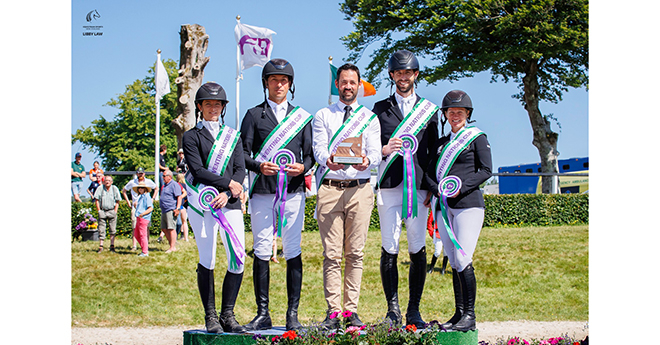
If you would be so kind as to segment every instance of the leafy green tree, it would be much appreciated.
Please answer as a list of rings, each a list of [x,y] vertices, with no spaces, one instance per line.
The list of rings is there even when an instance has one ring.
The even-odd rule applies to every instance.
[[[493,81],[518,82],[520,92],[513,96],[521,101],[528,114],[533,132],[533,145],[539,150],[542,172],[557,172],[557,146],[558,134],[551,130],[552,115],[544,115],[539,108],[540,100],[558,103],[568,88],[588,87],[588,0],[473,0],[345,0],[340,9],[354,25],[354,31],[342,38],[345,46],[352,51],[348,60],[358,61],[370,44],[381,43],[370,55],[371,59],[364,77],[379,86],[382,72],[386,70],[387,61],[394,51],[405,48],[421,56],[429,56],[438,65],[422,68],[421,77],[431,85],[440,80],[457,80],[463,77],[470,77],[479,72],[491,71]],[[543,193],[550,192],[551,178],[543,177]]]
[[[84,148],[94,152],[101,158],[103,166],[109,171],[131,171],[140,166],[151,172],[154,167],[155,133],[155,106],[154,65],[147,71],[149,75],[126,86],[125,92],[110,100],[104,105],[116,108],[118,112],[111,121],[100,115],[89,127],[80,127],[72,137],[72,143],[78,142],[82,143]],[[177,75],[177,62],[169,59],[163,62],[169,76],[171,92],[164,96],[160,102],[160,131],[159,144],[167,144],[168,150],[166,161],[168,166],[174,169],[176,165],[175,151],[177,147],[177,140],[174,129],[171,123],[175,116],[176,102],[176,85],[174,81]],[[121,186],[129,180],[131,176],[118,176],[114,178],[116,185]]]

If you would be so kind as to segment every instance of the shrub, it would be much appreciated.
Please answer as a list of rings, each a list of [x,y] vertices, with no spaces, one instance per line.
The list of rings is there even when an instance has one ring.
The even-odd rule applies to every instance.
[[[585,224],[589,223],[589,213],[588,209],[589,199],[588,194],[515,194],[511,195],[485,195],[484,198],[486,207],[484,225],[488,227],[503,226],[519,226],[540,225],[538,226]],[[122,200],[118,209],[117,230],[117,235],[131,235],[132,233],[129,204]],[[99,217],[95,206],[92,202],[72,203],[71,205],[71,225],[72,235],[76,234],[75,227],[84,219],[84,215],[79,214],[81,209],[90,208],[95,219]],[[303,231],[318,231],[317,221],[313,218],[316,205],[316,196],[306,198],[305,213],[305,218]],[[149,229],[150,234],[157,236],[160,232],[160,209],[158,201],[154,201],[154,208]],[[374,202],[374,207],[371,215],[370,230],[378,230],[380,225],[378,212]],[[251,231],[250,215],[246,213],[244,219],[246,231]]]

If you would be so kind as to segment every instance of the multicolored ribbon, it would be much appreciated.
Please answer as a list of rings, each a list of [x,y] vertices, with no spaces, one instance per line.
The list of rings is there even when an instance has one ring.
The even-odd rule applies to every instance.
[[[273,234],[281,237],[282,228],[288,223],[285,217],[285,208],[287,193],[287,175],[285,169],[287,164],[291,164],[295,163],[295,156],[289,149],[281,149],[276,151],[271,161],[279,166],[279,170],[277,176],[277,181],[276,194],[273,205]]]
[[[229,247],[231,255],[231,259],[229,263],[230,268],[236,269],[244,263],[245,255],[245,248],[238,238],[235,232],[227,219],[224,215],[222,211],[217,212],[211,205],[211,203],[219,194],[218,190],[211,186],[206,186],[199,190],[198,202],[203,211],[210,211],[213,217],[224,231],[226,238],[226,242]]]
[[[439,184],[439,190],[442,197],[441,212],[443,223],[444,221],[445,228],[449,237],[455,246],[464,257],[466,254],[462,248],[455,235],[451,222],[448,217],[447,210],[448,206],[447,202],[447,198],[456,196],[460,191],[462,183],[461,179],[453,174],[442,179]]]
[[[402,215],[403,219],[415,218],[418,214],[416,180],[413,154],[417,151],[418,145],[418,140],[413,134],[404,134],[399,137],[402,141],[402,148],[398,153],[402,155],[404,168],[403,170],[404,178],[403,200],[402,207]]]

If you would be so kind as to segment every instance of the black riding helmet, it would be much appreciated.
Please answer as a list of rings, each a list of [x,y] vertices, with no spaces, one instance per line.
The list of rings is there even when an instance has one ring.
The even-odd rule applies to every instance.
[[[391,74],[392,73],[398,70],[408,70],[419,71],[419,63],[415,55],[411,52],[407,50],[398,50],[391,56],[388,62],[388,75],[390,79],[390,93],[392,93],[392,86],[394,85],[394,81]],[[418,80],[416,79],[414,80],[415,86],[417,85]]]
[[[442,101],[441,110],[444,116],[444,114],[448,108],[464,108],[468,110],[467,122],[471,123],[475,121],[471,121],[471,116],[473,112],[473,108],[472,104],[471,99],[467,93],[461,90],[452,90],[445,95]],[[446,116],[441,119],[442,131],[444,135],[444,125],[446,122]]]
[[[413,53],[407,50],[399,50],[392,55],[388,62],[388,74],[397,70],[405,70],[409,69],[414,70],[419,70],[419,63],[417,59]]]
[[[224,105],[223,110],[221,114],[222,121],[224,125],[224,116],[226,112],[226,104],[229,102],[227,98],[226,93],[222,86],[214,82],[207,82],[200,87],[196,93],[195,100],[195,115],[197,120],[199,113],[199,109],[198,105],[204,100],[217,100],[222,101]]]
[[[289,82],[291,86],[289,90],[292,94],[292,98],[293,100],[295,91],[294,78],[294,70],[292,66],[288,61],[284,59],[277,58],[269,61],[265,64],[262,70],[262,84],[265,92],[267,88],[267,82],[268,76],[273,75],[284,75],[288,76]]]

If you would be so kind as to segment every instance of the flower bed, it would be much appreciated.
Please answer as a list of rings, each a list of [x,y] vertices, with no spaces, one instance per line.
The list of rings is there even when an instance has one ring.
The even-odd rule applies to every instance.
[[[279,335],[268,337],[256,333],[252,338],[258,345],[382,345],[435,345],[443,343],[441,335],[462,335],[467,333],[445,330],[437,321],[433,321],[424,329],[418,330],[413,324],[405,327],[393,327],[389,320],[376,324],[369,324],[359,327],[351,326],[345,327],[343,322],[339,323],[343,326],[336,330],[325,330],[316,324],[298,331],[291,330]],[[545,339],[536,339],[526,340],[519,337],[512,337],[504,339],[499,339],[494,343],[483,341],[478,342],[478,345],[588,345],[588,337],[581,341],[574,339],[567,335]],[[350,317],[351,311],[341,313],[344,318]],[[469,339],[468,343],[476,344],[476,331],[474,339]],[[339,317],[338,313],[330,314],[331,319]],[[464,343],[459,340],[452,339],[452,343]]]

